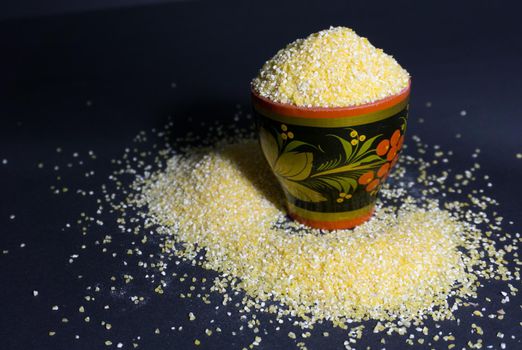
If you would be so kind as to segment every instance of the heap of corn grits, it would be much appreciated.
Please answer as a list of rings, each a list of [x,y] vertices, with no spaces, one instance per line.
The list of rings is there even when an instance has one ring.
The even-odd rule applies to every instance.
[[[393,57],[376,48],[365,38],[358,36],[353,30],[343,27],[330,27],[332,28],[315,33],[304,39],[299,39],[289,44],[263,65],[258,75],[252,82],[252,88],[260,95],[273,101],[307,107],[345,107],[370,103],[399,93],[409,85],[409,74],[397,62]]]
[[[282,315],[298,316],[310,324],[326,318],[341,326],[354,321],[373,319],[384,321],[417,321],[428,316],[437,320],[450,319],[460,300],[464,300],[475,295],[478,277],[493,278],[505,273],[502,256],[472,223],[459,221],[448,211],[440,209],[437,202],[424,199],[419,201],[404,195],[395,206],[380,206],[371,220],[353,230],[323,231],[307,228],[286,219],[281,191],[265,163],[256,141],[252,139],[234,143],[224,143],[208,148],[192,148],[175,154],[168,160],[165,168],[139,180],[136,186],[140,192],[132,199],[135,205],[146,208],[148,225],[159,226],[158,231],[165,236],[164,250],[195,262],[199,253],[204,253],[202,266],[219,272],[223,278],[215,283],[224,294],[227,286],[243,290],[258,306],[275,300],[268,311]],[[394,197],[393,190],[383,189],[383,196]],[[484,262],[486,257],[498,262],[496,267]],[[487,253],[478,253],[481,246],[487,248]]]

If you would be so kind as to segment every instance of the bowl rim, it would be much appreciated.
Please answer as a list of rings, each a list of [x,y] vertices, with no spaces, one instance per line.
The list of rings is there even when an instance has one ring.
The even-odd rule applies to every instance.
[[[286,103],[276,102],[260,95],[251,86],[251,95],[254,106],[280,115],[304,118],[335,118],[355,116],[376,112],[390,108],[408,99],[411,88],[411,79],[409,79],[407,87],[402,90],[398,93],[373,102],[359,105],[344,107],[306,107],[298,106]]]

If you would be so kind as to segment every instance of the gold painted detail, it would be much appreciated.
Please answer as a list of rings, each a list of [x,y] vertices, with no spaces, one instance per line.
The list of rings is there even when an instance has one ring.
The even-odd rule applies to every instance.
[[[345,220],[350,220],[359,218],[364,215],[370,213],[374,207],[373,203],[361,208],[355,210],[340,212],[320,212],[308,210],[297,206],[291,203],[287,203],[289,212],[297,215],[300,217],[311,220],[327,222],[331,222]]]
[[[407,109],[408,103],[408,99],[407,99],[387,109],[375,112],[354,116],[330,118],[310,118],[286,116],[272,112],[263,108],[258,104],[254,104],[254,108],[262,115],[268,118],[284,124],[289,124],[294,125],[326,128],[339,127],[350,127],[362,125],[384,120],[395,115],[405,109]]]

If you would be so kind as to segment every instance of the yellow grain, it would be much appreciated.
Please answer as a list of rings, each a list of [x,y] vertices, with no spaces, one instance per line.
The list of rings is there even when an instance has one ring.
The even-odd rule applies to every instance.
[[[380,49],[374,47],[366,38],[358,36],[352,29],[341,27],[330,27],[332,28],[312,34],[306,38],[296,40],[278,52],[275,56],[265,63],[258,75],[252,82],[252,88],[261,95],[273,101],[308,107],[334,107],[358,105],[373,102],[398,93],[407,87],[409,79],[409,74],[396,61],[392,56],[386,54]]]
[[[281,227],[275,224],[285,219],[282,193],[265,164],[256,141],[250,141],[195,151],[185,156],[174,156],[164,169],[145,182],[142,187],[143,203],[148,206],[152,221],[159,223],[168,239],[164,249],[184,257],[194,257],[196,252],[203,249],[206,253],[202,267],[220,272],[230,277],[219,280],[214,290],[226,291],[227,282],[236,279],[235,287],[243,290],[257,301],[272,299],[279,301],[292,313],[312,322],[321,319],[330,319],[339,327],[347,320],[362,320],[368,317],[381,320],[394,320],[399,314],[402,319],[414,318],[426,312],[436,319],[451,318],[451,311],[446,299],[457,284],[464,295],[472,290],[476,278],[466,271],[466,264],[472,264],[473,260],[463,261],[459,248],[464,238],[460,235],[465,229],[445,211],[432,207],[423,208],[405,203],[399,213],[379,207],[373,219],[351,231],[342,230],[326,233],[291,223]],[[175,248],[176,243],[183,243],[183,248]]]

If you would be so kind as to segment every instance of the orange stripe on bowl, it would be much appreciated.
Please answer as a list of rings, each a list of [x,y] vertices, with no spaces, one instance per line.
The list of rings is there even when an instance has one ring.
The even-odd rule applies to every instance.
[[[321,229],[329,230],[350,229],[355,227],[365,222],[370,219],[373,214],[374,210],[373,209],[367,213],[356,218],[336,221],[323,221],[308,219],[302,217],[289,211],[289,215],[295,220],[303,224],[314,228]]]
[[[275,102],[259,95],[253,89],[251,92],[253,102],[264,109],[280,115],[304,118],[335,118],[355,116],[375,112],[389,108],[407,99],[410,92],[411,82],[410,80],[407,87],[398,94],[370,103],[357,106],[347,107],[301,107],[288,104]]]

